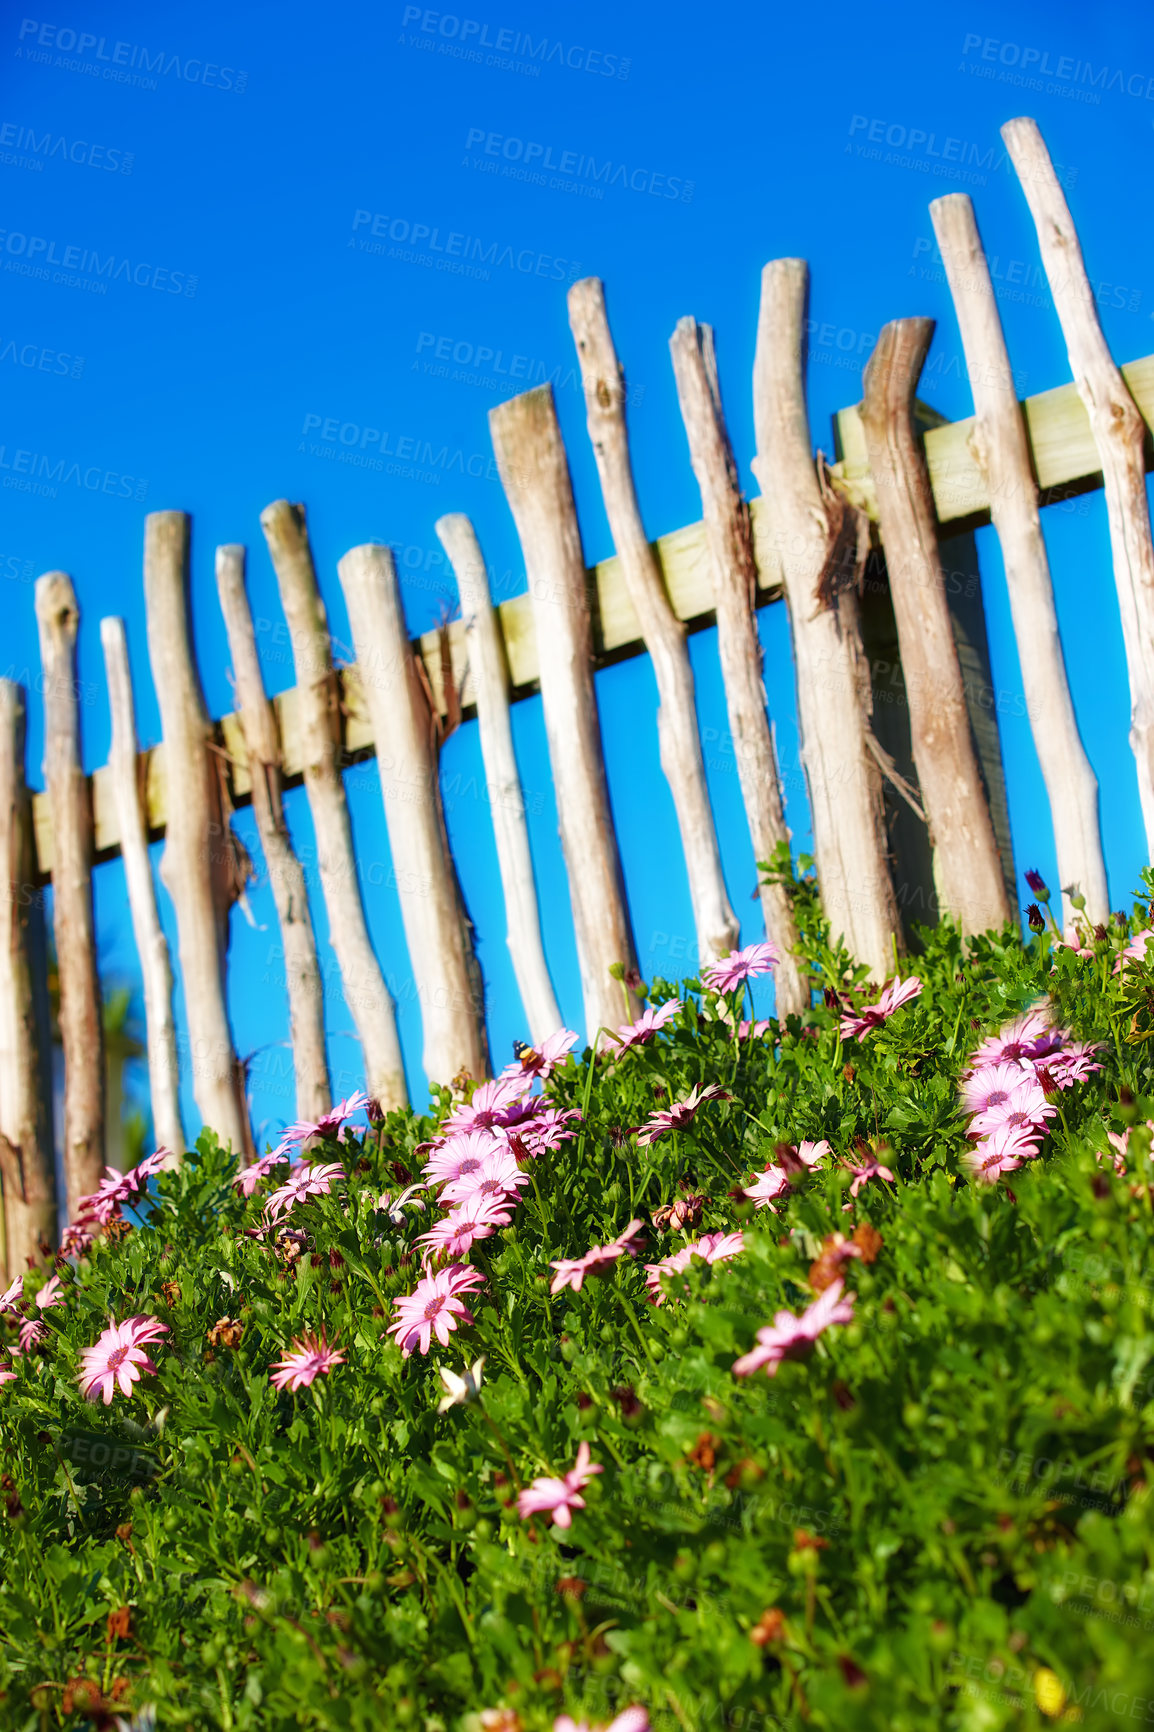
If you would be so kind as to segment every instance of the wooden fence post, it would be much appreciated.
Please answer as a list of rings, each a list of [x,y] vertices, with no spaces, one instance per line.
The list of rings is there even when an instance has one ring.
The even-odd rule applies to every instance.
[[[169,1149],[179,1163],[186,1147],[179,1102],[180,1078],[172,1000],[173,976],[167,940],[161,927],[148,847],[148,837],[125,626],[121,618],[105,617],[100,624],[109,696],[111,735],[108,764],[117,819],[129,906],[142,973],[151,1103],[157,1148]]]
[[[42,1082],[42,1058],[29,943],[29,909],[37,894],[31,803],[25,780],[25,711],[23,690],[10,680],[0,678],[0,855],[5,873],[3,926],[0,930],[0,1180],[2,1184],[4,1233],[0,1238],[0,1260],[4,1285],[42,1256],[41,1241],[54,1246],[57,1238],[57,1201],[50,1103]]]
[[[875,485],[909,708],[912,750],[934,853],[934,876],[941,907],[958,921],[964,933],[973,934],[1006,924],[1010,911],[988,803],[974,749],[961,672],[946,596],[928,475],[913,424],[914,394],[934,328],[930,318],[893,320],[884,327],[864,374],[861,418]]]
[[[160,873],[176,909],[180,963],[196,1101],[205,1125],[244,1160],[251,1158],[253,1147],[242,1072],[234,1052],[226,1005],[226,964],[229,911],[249,875],[249,862],[229,825],[224,796],[224,762],[214,747],[212,726],[206,712],[191,645],[188,580],[190,520],[182,511],[148,513],[145,522],[144,582],[150,663],[161,719],[168,798],[165,843]]]
[[[1145,479],[1146,425],[1106,344],[1073,219],[1036,121],[1017,117],[1000,129],[1023,189],[1037,231],[1042,260],[1067,349],[1075,385],[1087,412],[1101,464],[1116,584],[1131,691],[1131,744],[1137,765],[1138,787],[1149,853],[1154,857],[1154,554]]]
[[[245,583],[246,550],[241,544],[229,544],[216,548],[216,582],[229,641],[239,717],[247,754],[254,813],[278,917],[288,999],[293,1057],[297,1120],[314,1122],[332,1106],[332,1100],[326,1053],[323,988],[303,869],[292,845],[284,815],[282,757],[275,712],[265,690]]]
[[[638,1015],[638,999],[627,989],[625,995],[608,970],[616,963],[634,971],[636,959],[608,793],[592,670],[592,633],[585,566],[570,477],[551,387],[546,384],[507,400],[489,411],[489,425],[499,470],[523,552],[532,607],[543,710],[570,893],[588,1040],[595,1045],[598,1028],[618,1026],[624,1009],[629,1017]]]
[[[392,554],[383,544],[364,544],[348,551],[337,565],[356,648],[358,673],[373,731],[391,854],[411,967],[422,1012],[424,1070],[430,1082],[448,1083],[462,1070],[477,1080],[489,1074],[483,986],[473,947],[472,933],[448,842],[440,793],[435,715],[406,628]]]
[[[719,656],[726,694],[727,714],[755,861],[768,861],[779,842],[788,842],[777,761],[767,711],[762,652],[756,624],[756,573],[748,506],[742,494],[722,407],[712,328],[687,317],[679,320],[669,344],[693,470],[701,493],[716,604]],[[775,976],[776,1008],[780,1018],[809,1011],[811,994],[796,957],[798,937],[790,899],[782,886],[761,880],[759,887],[766,933],[782,955]]]
[[[992,519],[1000,541],[1032,735],[1050,801],[1060,883],[1081,889],[1090,920],[1104,922],[1110,909],[1100,830],[1098,784],[1080,737],[1067,677],[1028,441],[985,254],[969,195],[957,192],[931,202],[930,212],[956,310],[975,407],[975,423],[969,446],[989,491]],[[1067,920],[1074,914],[1067,896],[1063,904]]]
[[[36,580],[35,599],[43,674],[44,716],[44,770],[53,830],[53,923],[60,993],[59,1018],[65,1069],[64,1112],[64,1167],[70,1216],[76,1214],[79,1197],[96,1191],[105,1165],[105,1083],[102,997],[98,974],[91,874],[93,849],[91,793],[81,762],[76,648],[80,614],[71,580],[64,572],[50,572]]]
[[[434,526],[456,576],[465,633],[506,912],[507,941],[532,1043],[541,1042],[561,1026],[561,1017],[545,957],[522,787],[513,745],[509,705],[509,675],[499,618],[492,604],[485,562],[471,521],[458,512],[441,517]]]
[[[688,878],[700,962],[704,964],[730,952],[738,943],[739,925],[726,892],[719,847],[707,786],[695,702],[695,686],[683,624],[673,611],[641,518],[632,474],[625,414],[624,374],[612,340],[601,279],[590,277],[574,283],[568,293],[569,319],[581,366],[589,436],[594,452],[609,524],[628,594],[638,618],[660,695],[657,721],[661,764],[673,797]]]
[[[261,512],[261,522],[275,570],[291,640],[297,683],[299,736],[306,788],[316,836],[317,862],[327,912],[330,940],[340,968],[343,991],[361,1043],[368,1092],[388,1111],[406,1107],[408,1098],[394,1004],[369,936],[359,882],[346,795],[342,779],[340,698],[326,613],[317,582],[303,507],[278,499]]]
[[[862,517],[827,485],[823,463],[813,459],[805,399],[802,350],[809,270],[803,259],[779,259],[764,266],[754,370],[754,413],[758,454],[754,466],[780,554],[794,647],[801,752],[809,793],[819,888],[834,939],[842,934],[851,953],[881,979],[892,969],[900,927],[888,855],[880,760],[870,724],[872,706],[870,675],[861,642],[857,586],[866,548]]]

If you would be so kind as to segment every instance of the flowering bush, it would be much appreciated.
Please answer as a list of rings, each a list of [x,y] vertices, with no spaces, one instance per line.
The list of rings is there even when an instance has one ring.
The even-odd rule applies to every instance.
[[[1153,953],[1132,941],[1149,908],[1106,929],[962,940],[947,926],[931,933],[903,979],[869,983],[827,939],[809,885],[790,882],[816,989],[808,1023],[753,1022],[745,981],[769,960],[754,946],[702,981],[651,983],[644,1016],[578,1055],[565,1031],[471,1093],[437,1089],[430,1115],[367,1116],[357,1096],[316,1126],[296,1126],[254,1179],[206,1135],[179,1168],[110,1176],[55,1271],[29,1271],[0,1296],[0,1724],[16,1727],[422,1728],[438,1732],[546,1732],[555,1727],[918,1729],[1138,1725],[1154,1716],[1154,1388]]]

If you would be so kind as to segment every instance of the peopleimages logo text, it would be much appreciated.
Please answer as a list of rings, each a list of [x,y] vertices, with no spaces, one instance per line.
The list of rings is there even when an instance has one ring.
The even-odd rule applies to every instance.
[[[473,127],[467,131],[465,151],[477,150],[479,158],[503,159],[506,164],[522,164],[525,169],[544,174],[548,172],[577,181],[589,181],[602,186],[614,186],[671,200],[692,202],[695,182],[640,167],[630,170],[626,164],[613,162],[609,157],[598,160],[592,155]],[[474,166],[483,166],[479,159]]]
[[[65,245],[55,240],[0,228],[0,250],[8,255],[3,268],[51,281],[50,266],[97,281],[124,281],[140,287],[194,299],[199,278],[140,260],[134,264],[131,259],[75,245]]]
[[[1154,100],[1154,76],[1110,68],[1106,62],[1095,69],[1091,62],[1056,54],[1051,65],[1051,50],[1014,43],[970,32],[964,37],[963,58],[975,56],[978,61],[1015,69],[1038,78],[1050,78],[1072,85],[1089,87],[1089,91],[1118,91],[1136,99]]]
[[[38,134],[35,128],[12,122],[0,122],[0,145],[31,153],[49,160],[59,159],[105,171],[132,174],[135,154],[121,149],[76,138],[70,142],[65,136],[48,131]]]
[[[542,37],[536,41],[527,33],[507,27],[496,28],[492,38],[488,23],[427,9],[416,5],[407,5],[403,11],[402,28],[414,24],[421,33],[496,53],[546,65],[555,63],[573,70],[621,80],[627,80],[632,62],[617,55],[572,44],[567,47],[562,41]]]
[[[108,52],[108,37],[25,18],[19,26],[18,41],[26,47],[15,51],[36,62],[48,62],[48,54],[41,55],[32,51],[37,49],[82,57],[91,53],[95,62],[105,63],[103,76],[114,81],[134,82],[133,71],[175,77],[181,81],[240,94],[246,89],[248,72],[197,58],[181,58],[178,54],[164,50],[151,50],[143,45],[117,40]]]

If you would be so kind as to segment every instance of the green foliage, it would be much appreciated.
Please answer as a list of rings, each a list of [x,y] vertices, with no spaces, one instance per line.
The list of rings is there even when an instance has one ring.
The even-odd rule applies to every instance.
[[[922,994],[862,1041],[842,1042],[832,992],[877,997],[824,930],[810,883],[790,880],[817,1000],[809,1023],[736,1040],[739,1006],[686,983],[650,982],[649,1003],[681,996],[683,1009],[648,1046],[561,1066],[545,1092],[585,1115],[575,1137],[535,1163],[512,1226],[469,1252],[487,1284],[470,1299],[476,1326],[406,1360],[387,1330],[394,1299],[415,1287],[426,1212],[381,1207],[418,1173],[435,1120],[402,1113],[314,1154],[343,1164],[348,1181],[287,1217],[305,1247],[254,1236],[268,1182],[247,1202],[233,1185],[234,1161],[206,1134],[178,1172],[162,1175],[133,1225],[63,1268],[66,1303],[43,1313],[50,1339],[11,1360],[17,1378],[0,1386],[5,1516],[0,1512],[0,1722],[32,1730],[156,1703],[160,1727],[479,1730],[481,1711],[506,1706],[533,1732],[567,1712],[595,1723],[640,1702],[660,1728],[993,1729],[1076,1719],[1090,1732],[1154,1717],[1154,1532],[1148,1500],[1154,1427],[1154,1215],[1150,1147],[1154,966],[1113,967],[1135,923],[1087,938],[1088,957],[1043,935],[991,934],[967,944],[948,926],[923,933]],[[1040,1157],[995,1187],[968,1178],[958,1080],[979,1040],[1044,996],[1076,1038],[1100,1043],[1101,1071],[1066,1091]],[[829,1235],[869,1225],[882,1239],[876,1259],[844,1265],[855,1317],[771,1377],[732,1374],[762,1324],[812,1303],[811,1269]],[[158,1370],[107,1406],[80,1398],[76,1370],[111,1313],[157,1315],[172,1333],[149,1348]],[[690,1233],[650,1230],[646,1253],[552,1296],[549,1263],[612,1239],[630,1219],[691,1193],[706,1199]],[[516,1514],[516,1484],[569,1471],[584,1440],[601,1468],[568,1530]],[[786,1144],[825,1138],[835,1153],[770,1210],[755,1212],[738,1190]],[[651,1305],[642,1267],[706,1232],[743,1227],[745,1252],[713,1267],[696,1261]],[[347,1361],[296,1395],[274,1391],[268,1370],[301,1332],[323,1329]],[[729,1091],[648,1149],[627,1133],[698,1084]],[[458,1372],[485,1355],[481,1400],[440,1412],[440,1365]],[[848,1189],[868,1147],[896,1176]],[[1116,1172],[1107,1132],[1129,1128],[1125,1173]],[[208,1337],[222,1318],[244,1325],[238,1344]]]

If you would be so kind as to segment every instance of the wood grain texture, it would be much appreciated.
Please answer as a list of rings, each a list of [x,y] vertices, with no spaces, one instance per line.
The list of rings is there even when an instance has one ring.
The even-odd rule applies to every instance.
[[[636,958],[608,792],[593,677],[591,624],[585,567],[566,454],[550,386],[541,386],[491,409],[489,423],[500,474],[520,540],[532,601],[542,702],[572,909],[588,1039],[594,1042],[597,1030],[637,1015],[640,1006],[632,994],[625,995],[608,971],[613,963],[635,970]]]
[[[82,768],[77,671],[78,606],[71,578],[62,572],[49,572],[36,580],[35,599],[40,645],[44,707],[44,778],[53,820],[53,923],[59,986],[59,1024],[64,1056],[64,1169],[70,1215],[76,1214],[79,1198],[96,1191],[105,1165],[105,1085],[102,996],[98,972],[92,884],[93,840],[90,788]]]
[[[296,1119],[314,1122],[333,1105],[325,1042],[323,986],[303,867],[293,847],[285,819],[283,803],[284,779],[276,716],[265,690],[245,581],[245,547],[233,543],[216,549],[216,574],[218,594],[227,631],[245,758],[252,791],[252,806],[277,913],[288,1003],[294,1074]]]
[[[682,317],[669,342],[693,470],[700,489],[713,578],[719,654],[726,696],[727,715],[755,862],[767,862],[779,843],[789,841],[763,677],[763,660],[756,619],[756,573],[748,507],[742,495],[722,407],[712,328]],[[760,876],[759,892],[767,935],[782,956],[774,976],[777,1015],[805,1014],[812,998],[797,958],[798,936],[791,903],[783,887],[766,881]]]
[[[1135,759],[1148,851],[1154,856],[1154,549],[1145,479],[1146,424],[1106,343],[1073,219],[1038,126],[1031,118],[1011,119],[1001,130],[1037,230],[1042,260],[1067,349],[1076,389],[1088,416],[1103,478],[1115,581],[1129,676],[1131,707],[1130,742]]]
[[[234,1048],[226,1007],[226,971],[229,912],[248,875],[248,861],[230,827],[225,806],[222,767],[205,707],[192,648],[189,615],[189,518],[182,512],[149,513],[145,525],[144,582],[149,653],[170,778],[181,797],[170,802],[160,875],[171,897],[177,918],[180,969],[190,1047],[186,1067],[192,1076],[195,1099],[204,1123],[245,1160],[252,1158],[253,1146],[242,1072]]]
[[[561,1017],[545,956],[522,786],[514,750],[509,707],[509,676],[498,618],[492,604],[485,563],[471,520],[461,513],[440,517],[435,528],[456,576],[476,710],[489,806],[492,817],[505,906],[507,941],[532,1043],[539,1043],[561,1027]]]
[[[813,458],[804,391],[802,344],[809,269],[803,260],[781,259],[764,266],[754,371],[754,414],[758,453],[755,468],[764,498],[772,501],[775,539],[782,562],[794,647],[801,754],[809,791],[819,888],[834,937],[843,936],[852,954],[880,978],[892,970],[900,924],[890,871],[879,760],[870,745],[871,687],[861,640],[857,582],[863,546],[854,508],[831,492]]]
[[[360,669],[361,683],[377,746],[377,762],[394,878],[397,888],[411,969],[421,1011],[423,1038],[423,1067],[430,1083],[450,1083],[460,1072],[479,1080],[489,1075],[483,987],[472,934],[447,836],[440,792],[435,717],[418,671],[419,663],[408,638],[392,554],[386,546],[366,543],[347,552],[337,565]]]
[[[1100,829],[1098,784],[1081,740],[1069,687],[1024,420],[1019,407],[990,273],[969,195],[951,194],[930,204],[930,211],[956,310],[976,410],[970,446],[990,498],[992,518],[1000,543],[1032,735],[1049,798],[1061,886],[1080,889],[1091,922],[1105,922],[1110,909]],[[1067,922],[1074,912],[1067,895],[1063,903]]]
[[[865,371],[862,421],[877,496],[909,710],[912,750],[934,853],[934,873],[940,904],[968,935],[1003,925],[1010,912],[987,799],[976,758],[935,529],[931,493],[914,426],[914,394],[933,332],[932,319],[903,319],[885,325]]]
[[[568,293],[569,320],[580,360],[589,438],[594,452],[607,517],[627,594],[633,606],[652,665],[659,698],[657,721],[660,762],[674,802],[693,911],[699,964],[713,961],[735,949],[740,929],[726,891],[713,812],[708,793],[697,718],[694,681],[683,623],[676,618],[643,526],[633,478],[625,416],[624,370],[618,360],[609,325],[602,282],[594,276],[574,283]]]
[[[100,622],[111,722],[109,768],[116,807],[129,908],[141,970],[145,1016],[151,1109],[157,1148],[168,1149],[178,1162],[187,1148],[179,1104],[180,1077],[173,1003],[173,973],[167,940],[161,926],[149,852],[146,819],[140,783],[134,700],[124,620],[107,616]]]
[[[279,499],[262,511],[261,522],[275,570],[291,640],[297,684],[295,705],[277,705],[284,755],[303,776],[316,836],[318,870],[326,907],[331,942],[338,961],[344,995],[361,1043],[367,1089],[387,1111],[407,1105],[408,1099],[394,1003],[370,940],[361,893],[349,813],[342,776],[342,687],[334,668],[327,616],[317,583],[303,507]]]
[[[0,678],[0,869],[5,874],[0,922],[0,1185],[2,1189],[4,1234],[0,1236],[0,1261],[4,1285],[42,1257],[41,1242],[54,1247],[57,1236],[56,1180],[49,1094],[44,1086],[39,1021],[36,1008],[30,940],[30,912],[36,893],[30,795],[25,780],[25,701],[21,686]]]

